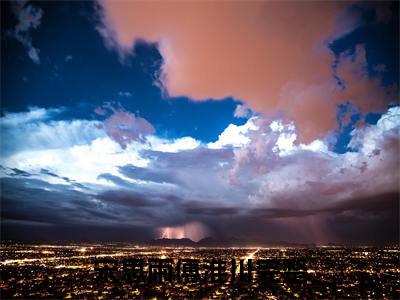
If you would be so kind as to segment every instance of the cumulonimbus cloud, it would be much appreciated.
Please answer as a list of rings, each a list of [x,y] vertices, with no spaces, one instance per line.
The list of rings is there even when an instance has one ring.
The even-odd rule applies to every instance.
[[[158,236],[201,238],[207,234],[198,226],[186,227],[194,221],[210,229],[210,234],[246,236],[264,231],[270,239],[281,238],[321,242],[346,239],[347,229],[353,228],[352,238],[359,234],[362,241],[379,240],[385,231],[383,240],[394,241],[398,235],[398,210],[393,199],[398,193],[400,107],[389,108],[376,124],[353,129],[349,145],[354,151],[339,154],[329,150],[326,142],[317,139],[310,144],[295,143],[297,130],[294,125],[280,120],[271,121],[263,116],[253,116],[242,126],[230,124],[214,143],[205,144],[188,137],[175,140],[162,139],[153,134],[146,136],[146,143],[134,139],[124,148],[95,121],[81,120],[68,121],[50,119],[59,109],[32,109],[28,112],[7,114],[0,118],[3,139],[2,150],[3,156],[0,160],[0,178],[4,184],[5,206],[5,219],[63,224],[68,222],[68,218],[47,219],[48,214],[59,216],[60,209],[67,208],[73,222],[87,224],[89,218],[92,225],[137,226],[153,230],[162,229]],[[30,197],[29,205],[14,205],[25,202]],[[375,226],[391,226],[382,231]],[[32,203],[41,203],[39,211]],[[43,149],[44,137],[49,142]],[[62,199],[62,201],[47,201],[47,199]]]
[[[337,127],[336,115],[338,104],[350,102],[360,107],[361,112],[385,109],[385,94],[378,79],[370,79],[363,71],[366,65],[365,54],[361,45],[353,56],[346,52],[337,59],[327,44],[358,27],[359,18],[348,9],[351,4],[344,2],[318,2],[222,1],[175,2],[145,1],[122,2],[100,1],[101,23],[98,27],[108,46],[117,49],[121,55],[132,53],[135,41],[140,40],[157,43],[163,59],[161,82],[171,96],[187,96],[195,100],[220,99],[230,96],[244,101],[253,111],[268,114],[281,114],[295,123],[299,131],[299,140],[307,142],[320,138]],[[343,80],[345,88],[337,83],[334,73]],[[331,68],[336,61],[337,69]]]

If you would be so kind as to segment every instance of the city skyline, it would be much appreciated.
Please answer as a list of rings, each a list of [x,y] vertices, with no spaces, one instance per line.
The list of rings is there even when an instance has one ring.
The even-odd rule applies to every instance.
[[[220,242],[230,240],[308,244],[377,245],[399,245],[400,132],[399,79],[399,2],[213,1],[70,1],[1,1],[1,108],[0,123],[1,239],[28,242],[85,241],[145,243],[155,239],[189,239],[196,242],[208,237]]]

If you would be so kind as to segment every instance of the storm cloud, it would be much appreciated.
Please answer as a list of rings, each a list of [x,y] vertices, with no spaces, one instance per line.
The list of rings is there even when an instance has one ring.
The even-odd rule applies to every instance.
[[[163,148],[163,145],[174,145],[174,141],[166,141],[150,135],[146,144],[134,140],[125,148],[106,135],[100,135],[86,146],[71,146],[66,138],[64,146],[52,151],[53,160],[44,165],[36,159],[48,151],[27,140],[20,150],[2,160],[2,174],[3,196],[2,218],[9,228],[30,224],[40,232],[45,225],[65,228],[79,224],[83,226],[118,228],[145,228],[146,235],[139,235],[138,239],[180,235],[185,231],[186,237],[201,238],[201,233],[223,237],[253,237],[259,239],[293,239],[300,242],[326,242],[331,241],[350,242],[347,227],[356,237],[359,242],[372,242],[395,241],[397,232],[395,225],[398,219],[399,118],[399,107],[393,107],[375,124],[354,129],[350,143],[358,151],[341,154],[333,153],[321,139],[308,144],[296,144],[296,129],[294,125],[257,116],[251,118],[242,126],[228,127],[220,136],[221,141],[208,144],[199,143],[193,148]],[[87,169],[81,168],[79,156],[86,155],[83,147],[102,154],[105,160],[99,165],[95,160]],[[387,224],[388,228],[384,238],[371,224]],[[229,136],[243,135],[244,139],[233,139],[230,144]],[[36,129],[51,121],[40,120]],[[369,234],[362,232],[362,228],[369,228]],[[128,158],[134,158],[136,163],[130,162]],[[136,237],[125,236],[128,240]],[[54,127],[60,126],[52,121]],[[65,154],[76,152],[73,156]]]

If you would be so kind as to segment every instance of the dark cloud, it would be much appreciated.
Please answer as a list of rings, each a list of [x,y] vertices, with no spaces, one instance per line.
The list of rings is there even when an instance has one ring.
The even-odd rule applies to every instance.
[[[265,218],[281,218],[298,217],[302,217],[316,214],[319,211],[311,210],[298,210],[294,209],[276,208],[266,208],[262,209],[259,208],[252,210],[251,213],[257,216]]]
[[[365,197],[356,197],[313,209],[289,208],[245,208],[210,205],[209,202],[184,199],[172,194],[143,194],[130,190],[109,190],[96,195],[87,194],[73,190],[64,185],[53,185],[39,180],[28,178],[3,178],[2,215],[2,230],[7,233],[3,237],[43,240],[56,238],[58,233],[64,239],[111,240],[137,241],[155,238],[154,229],[158,227],[176,225],[195,220],[199,221],[207,227],[214,236],[224,238],[232,236],[263,241],[274,241],[285,240],[299,242],[323,242],[336,241],[346,243],[385,243],[397,241],[398,228],[399,192],[381,194]],[[26,236],[26,227],[30,227],[33,235]],[[81,227],[85,229],[74,234],[74,230]],[[100,234],[100,230],[104,230],[104,235]]]
[[[2,220],[27,221],[51,225],[64,224],[82,224],[113,221],[117,219],[111,214],[103,211],[101,206],[94,202],[92,195],[73,190],[70,186],[64,185],[51,184],[37,179],[26,179],[2,178],[2,195],[1,199],[2,207]]]
[[[53,173],[46,169],[41,168],[43,169],[40,170],[41,174],[43,174],[48,175],[53,177],[60,178],[60,176],[56,175],[58,174]]]
[[[65,182],[70,184],[76,187],[83,189],[87,189],[87,187],[82,184],[81,184],[77,182],[76,181],[64,176],[60,176],[54,173],[49,171],[49,170],[41,168],[40,173],[46,175],[57,178],[64,180]]]
[[[233,215],[237,214],[240,210],[240,208],[234,207],[206,207],[191,203],[187,203],[184,207],[184,211],[188,214],[197,215],[214,216],[219,217],[217,216],[229,215]]]
[[[337,202],[330,206],[306,210],[285,208],[259,208],[251,210],[251,214],[268,218],[277,218],[300,217],[314,215],[322,213],[333,214],[339,214],[348,211],[359,212],[363,212],[371,214],[378,214],[386,211],[398,211],[400,196],[398,192],[388,193],[368,196],[364,197],[359,197]]]
[[[15,168],[10,169],[15,173],[11,174],[11,176],[17,176],[30,177],[32,174],[28,172]]]
[[[161,170],[153,170],[149,168],[143,168],[130,165],[119,167],[120,173],[129,178],[155,182],[160,183],[171,183],[175,184],[180,182],[176,177],[174,173]]]
[[[102,174],[101,174],[96,178],[100,179],[104,179],[113,183],[117,185],[117,186],[126,187],[132,187],[133,184],[125,180],[118,176],[113,175],[108,173],[104,173]]]
[[[388,211],[399,211],[399,206],[400,196],[399,192],[391,192],[387,193],[354,198],[347,200],[338,202],[331,206],[327,208],[320,210],[326,212],[335,212],[337,213],[345,211],[362,211],[370,213],[378,213]]]
[[[154,182],[167,181],[176,185],[178,195],[184,194],[191,199],[196,199],[192,194],[202,190],[201,197],[210,201],[218,201],[216,198],[225,200],[233,198],[239,195],[242,191],[225,190],[225,186],[227,181],[227,174],[226,174],[233,157],[233,149],[210,149],[203,146],[200,146],[194,149],[175,152],[166,152],[147,150],[141,152],[143,157],[149,159],[150,163],[146,166],[146,170],[142,169],[139,172],[140,176]],[[127,175],[138,174],[134,171],[129,173],[124,169]]]
[[[119,190],[117,191],[107,191],[100,194],[95,197],[106,202],[125,206],[138,207],[157,207],[165,205],[167,203],[155,200],[151,200],[149,196],[147,196],[131,191],[123,191]]]

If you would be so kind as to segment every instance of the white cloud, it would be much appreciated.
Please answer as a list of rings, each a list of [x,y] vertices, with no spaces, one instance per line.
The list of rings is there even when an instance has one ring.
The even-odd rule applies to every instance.
[[[125,145],[125,149],[116,141],[106,134],[105,130],[99,127],[99,122],[83,120],[61,121],[48,120],[62,110],[56,109],[30,108],[28,112],[12,113],[7,113],[0,120],[2,143],[0,164],[8,168],[15,168],[29,172],[49,182],[53,183],[60,180],[40,173],[40,169],[46,169],[60,176],[64,176],[81,183],[104,184],[109,182],[97,177],[101,174],[106,173],[121,176],[117,170],[119,166],[130,164],[142,167],[146,166],[148,161],[140,156],[139,152],[143,150],[150,150],[166,152],[177,152],[185,150],[191,150],[199,146],[200,142],[190,137],[179,138],[173,140],[163,139],[156,136],[149,136],[147,142],[133,141]]]
[[[177,152],[187,150],[192,150],[199,146],[200,146],[201,142],[191,137],[184,137],[172,140],[162,139],[159,138],[154,136],[152,136],[148,138],[148,140],[151,145],[151,149],[156,151],[167,152]]]
[[[220,134],[217,141],[208,144],[209,149],[220,149],[227,146],[240,147],[246,144],[250,141],[246,134],[248,131],[257,129],[257,127],[253,122],[256,118],[254,117],[249,120],[243,125],[239,126],[234,124],[229,124],[227,128]]]
[[[281,123],[283,122],[279,120],[275,120],[271,122],[270,126],[271,130],[275,132],[279,132],[283,131],[284,127],[285,126]]]
[[[6,113],[4,117],[1,118],[1,125],[8,126],[14,126],[32,122],[35,121],[41,121],[49,119],[57,114],[62,112],[64,110],[61,108],[53,108],[47,109],[35,107],[29,107],[28,112]]]
[[[386,135],[392,135],[399,136],[400,118],[400,106],[389,108],[387,113],[382,116],[378,121],[376,125],[371,125],[362,128],[354,129],[351,134],[352,138],[348,146],[353,148],[360,149],[363,153],[367,155],[372,153],[386,137]]]
[[[300,144],[298,148],[299,149],[305,150],[309,150],[315,152],[323,152],[328,153],[330,152],[327,145],[322,141],[320,140],[315,140],[308,144]]]
[[[275,146],[272,150],[275,152],[279,152],[280,155],[283,155],[293,150],[294,146],[294,140],[295,142],[297,136],[296,135],[296,134],[292,132],[290,133],[281,133],[279,136]]]
[[[294,144],[296,135],[293,127],[286,126],[280,121],[274,121],[267,126],[259,124],[258,129],[246,134],[250,142],[234,150],[234,157],[229,174],[230,182],[236,189],[242,189],[252,183],[253,188],[249,197],[254,204],[274,207],[287,206],[310,208],[316,205],[321,206],[357,195],[365,195],[394,190],[398,187],[399,174],[397,168],[399,164],[399,131],[400,125],[399,108],[392,108],[382,116],[377,125],[372,125],[355,130],[350,145],[357,145],[361,151],[338,154],[331,151],[323,140],[315,140],[308,144]],[[265,124],[262,119],[257,119],[261,124]]]
[[[41,169],[46,169],[60,176],[64,176],[81,183],[103,184],[105,181],[97,177],[103,173],[118,174],[117,170],[118,166],[129,164],[133,164],[139,166],[145,166],[147,161],[139,156],[138,150],[135,146],[141,147],[140,144],[136,145],[129,145],[125,151],[121,148],[119,144],[107,137],[98,138],[84,145],[66,146],[61,148],[28,150],[17,153],[1,160],[2,165],[9,168],[17,168],[32,173],[39,173]],[[43,175],[38,176],[43,178]]]

